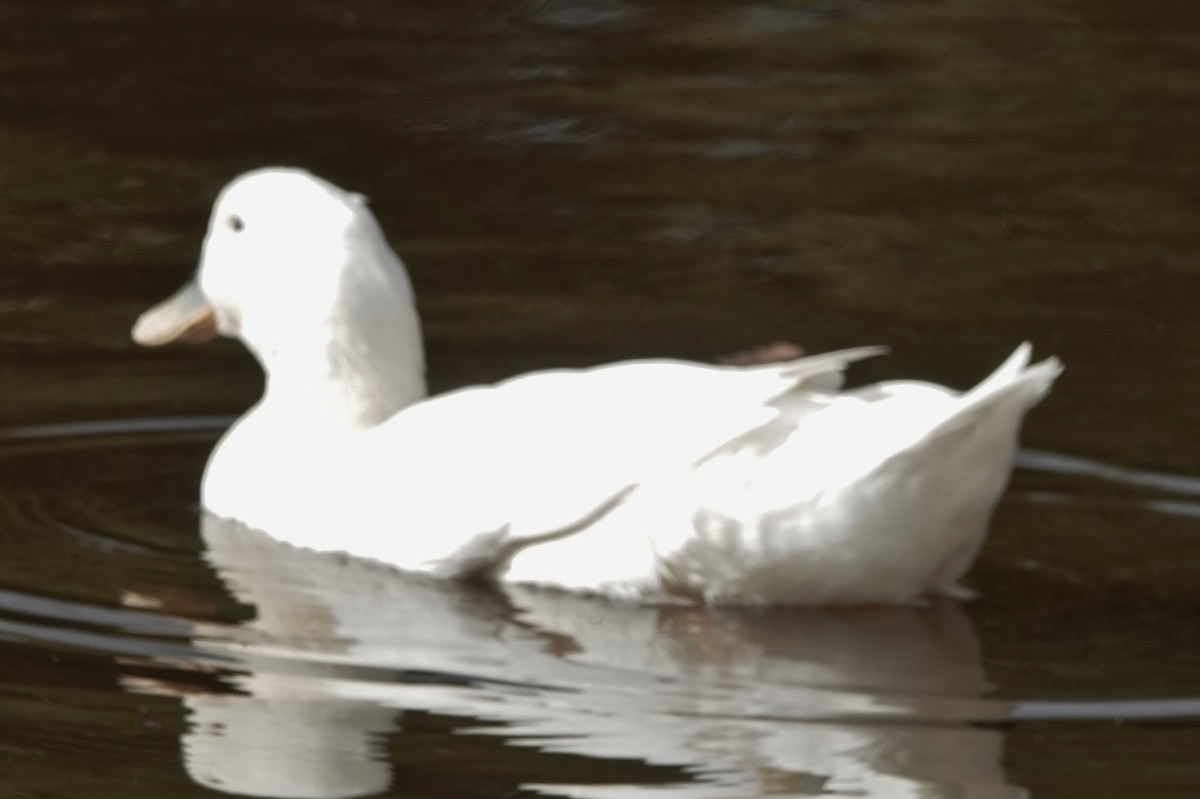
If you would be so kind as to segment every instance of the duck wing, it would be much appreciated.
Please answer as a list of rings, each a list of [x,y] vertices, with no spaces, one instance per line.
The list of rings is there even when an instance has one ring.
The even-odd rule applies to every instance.
[[[491,386],[468,388],[412,405],[363,437],[360,459],[372,477],[365,494],[389,497],[387,512],[397,519],[397,535],[371,555],[403,566],[459,575],[499,564],[524,547],[574,534],[589,527],[621,505],[641,485],[657,476],[687,470],[720,447],[793,411],[806,395],[836,388],[847,363],[881,353],[880,348],[859,348],[776,364],[747,367],[714,366],[674,361],[635,361],[583,370],[561,370],[533,373]]]

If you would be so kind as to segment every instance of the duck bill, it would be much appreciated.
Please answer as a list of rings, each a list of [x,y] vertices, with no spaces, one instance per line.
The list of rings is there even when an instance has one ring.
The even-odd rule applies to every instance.
[[[191,280],[169,298],[146,311],[137,319],[132,331],[132,337],[135,342],[144,346],[158,346],[177,341],[204,342],[215,338],[218,332],[214,312],[195,280]]]

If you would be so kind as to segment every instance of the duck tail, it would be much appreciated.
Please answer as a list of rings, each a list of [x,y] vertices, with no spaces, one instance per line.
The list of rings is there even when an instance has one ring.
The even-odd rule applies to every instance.
[[[1051,357],[1029,366],[1032,348],[1030,342],[1023,342],[1001,366],[976,386],[963,395],[963,404],[970,407],[1002,401],[1015,395],[1022,397],[1024,409],[1031,408],[1044,397],[1064,367],[1057,357]]]
[[[944,439],[963,434],[970,435],[969,430],[990,429],[1009,429],[1007,424],[998,424],[1000,418],[1007,417],[1014,430],[1019,426],[1024,414],[1044,397],[1063,368],[1061,362],[1054,356],[1029,366],[1031,347],[1027,341],[1021,345],[999,368],[977,385],[960,396],[957,406],[953,413],[938,422],[928,435],[930,439]]]

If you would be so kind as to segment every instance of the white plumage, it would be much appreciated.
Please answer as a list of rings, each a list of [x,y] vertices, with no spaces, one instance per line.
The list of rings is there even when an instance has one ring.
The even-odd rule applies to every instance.
[[[264,398],[227,432],[208,461],[202,489],[204,508],[300,546],[345,552],[448,576],[485,575],[637,598],[689,597],[717,603],[903,603],[927,593],[952,593],[983,542],[990,514],[1008,479],[1021,420],[1062,370],[1054,358],[1029,366],[1029,345],[1023,345],[989,378],[965,394],[922,382],[892,382],[841,392],[841,372],[850,362],[882,351],[863,348],[759,366],[715,366],[666,360],[626,362],[591,369],[538,372],[425,400],[422,342],[408,278],[362,199],[299,170],[265,169],[239,177],[217,198],[195,283],[139,318],[134,339],[151,345],[216,330],[243,340],[268,373]]]

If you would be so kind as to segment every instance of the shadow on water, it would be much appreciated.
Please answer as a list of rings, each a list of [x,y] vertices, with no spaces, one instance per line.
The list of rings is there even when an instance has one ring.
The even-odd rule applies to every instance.
[[[1196,523],[1200,392],[1196,193],[1200,146],[1200,6],[1163,0],[1073,2],[507,0],[478,2],[80,2],[0,2],[0,420],[0,758],[4,792],[19,796],[410,795],[760,795],[1190,797],[1200,783],[1195,701],[1200,647],[1200,531]],[[895,355],[855,371],[855,380],[904,375],[967,386],[1025,337],[1069,367],[1051,398],[1030,417],[1021,464],[972,579],[984,599],[968,605],[836,613],[638,608],[537,592],[475,593],[295,551],[234,530],[196,526],[198,474],[218,430],[257,396],[260,375],[234,345],[191,351],[136,352],[126,337],[132,318],[190,272],[212,194],[236,171],[271,163],[301,164],[366,195],[414,274],[437,390],[532,369],[655,354],[703,358],[783,337],[815,350],[885,342]]]

